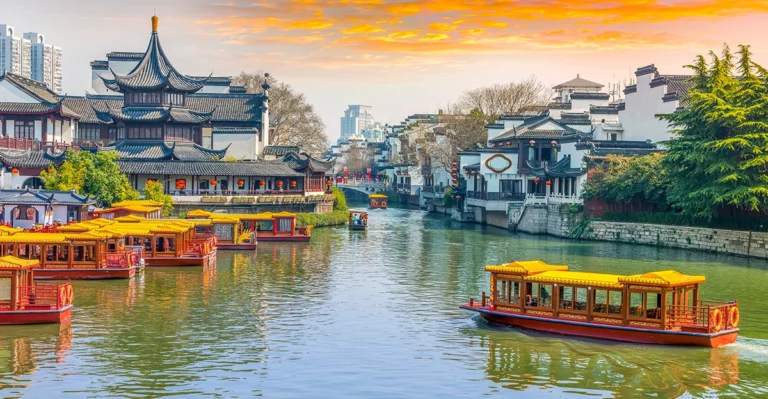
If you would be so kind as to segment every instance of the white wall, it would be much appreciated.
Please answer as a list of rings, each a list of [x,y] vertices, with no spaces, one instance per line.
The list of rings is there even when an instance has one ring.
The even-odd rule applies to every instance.
[[[514,153],[506,153],[500,154],[507,158],[511,161],[511,166],[502,173],[499,174],[489,169],[486,165],[486,161],[495,155],[495,153],[480,153],[480,172],[484,177],[487,184],[487,192],[500,192],[500,180],[505,179],[520,179],[518,172],[518,154]]]
[[[650,83],[655,75],[651,73],[643,75],[637,77],[637,91],[626,95],[625,104],[625,110],[619,112],[619,118],[625,130],[621,139],[631,141],[643,141],[649,139],[653,142],[665,141],[670,138],[669,130],[667,122],[659,120],[655,115],[674,113],[679,102],[675,101],[664,103],[662,98],[666,93],[666,85],[651,88]]]
[[[0,102],[6,102],[29,103],[38,103],[39,101],[35,99],[31,96],[25,93],[4,79],[5,80],[0,81]]]
[[[235,134],[213,133],[213,150],[221,150],[229,146],[227,154],[239,159],[247,159],[251,160],[256,159],[256,155],[259,150],[258,133],[246,134]]]
[[[594,99],[580,99],[576,100],[572,99],[571,102],[571,110],[567,112],[577,113],[578,112],[589,112],[591,105],[600,106],[606,106],[610,103],[608,99],[604,100]]]

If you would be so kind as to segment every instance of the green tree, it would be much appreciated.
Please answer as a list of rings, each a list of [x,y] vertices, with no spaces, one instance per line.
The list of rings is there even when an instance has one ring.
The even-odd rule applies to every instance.
[[[331,190],[332,195],[335,197],[334,205],[333,209],[335,210],[344,211],[348,210],[348,206],[346,201],[346,197],[343,191],[336,187],[332,187]]]
[[[665,156],[662,152],[643,156],[627,157],[615,155],[610,155],[591,171],[588,180],[584,186],[584,199],[599,198],[603,200],[627,203],[634,201],[651,203],[659,209],[668,209],[667,193],[671,184],[666,172],[661,166]]]
[[[57,167],[52,166],[41,172],[40,177],[48,190],[68,191],[73,190],[80,194],[94,196],[102,206],[107,206],[115,202],[126,200],[139,199],[139,193],[131,187],[126,175],[121,173],[116,162],[119,158],[119,154],[107,151],[94,153],[86,151],[79,151],[67,150],[66,161]]]
[[[674,206],[693,216],[712,218],[720,207],[731,207],[749,211],[768,212],[768,87],[768,74],[765,68],[753,62],[749,46],[741,45],[736,55],[738,59],[734,61],[734,56],[726,45],[719,57],[710,51],[708,63],[704,56],[699,56],[693,65],[686,66],[694,71],[693,84],[684,109],[669,115],[660,115],[661,119],[668,121],[674,129],[675,136],[666,143],[668,154],[663,165],[674,184],[670,186],[669,197]]]
[[[173,200],[171,195],[165,194],[163,188],[162,184],[152,181],[148,181],[145,187],[144,194],[145,199],[163,203],[163,212],[164,216],[170,216],[174,209]]]

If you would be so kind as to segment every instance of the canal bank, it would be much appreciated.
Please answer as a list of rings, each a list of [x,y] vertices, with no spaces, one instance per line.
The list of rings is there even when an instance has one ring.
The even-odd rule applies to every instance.
[[[473,222],[534,235],[544,235],[581,240],[600,241],[674,248],[764,259],[768,259],[768,233],[684,226],[618,222],[585,219],[581,208],[565,204],[554,205],[534,204],[523,207],[516,226],[510,224],[511,217],[504,212],[488,212],[481,208],[474,208],[474,212],[465,212],[460,215],[453,209],[454,218],[466,222]]]

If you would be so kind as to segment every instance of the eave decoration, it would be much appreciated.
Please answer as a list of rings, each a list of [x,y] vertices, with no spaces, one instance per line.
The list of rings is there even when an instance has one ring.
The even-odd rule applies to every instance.
[[[487,168],[495,173],[500,174],[504,172],[509,169],[512,165],[512,161],[504,155],[500,154],[495,154],[487,159],[485,163]]]

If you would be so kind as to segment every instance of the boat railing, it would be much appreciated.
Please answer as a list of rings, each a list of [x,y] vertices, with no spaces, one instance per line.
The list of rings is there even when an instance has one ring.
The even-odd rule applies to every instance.
[[[72,287],[70,283],[60,283],[56,284],[36,284],[32,286],[19,286],[18,310],[33,309],[39,310],[44,309],[60,309],[72,303]]]
[[[126,246],[126,250],[128,251],[129,256],[133,254],[137,255],[136,256],[136,262],[138,265],[145,256],[146,250],[144,246]]]
[[[706,301],[702,300],[696,305],[672,305],[668,307],[666,324],[667,329],[686,328],[701,329],[711,333],[735,328],[738,320],[732,320],[732,308],[738,308],[738,302],[724,302]]]

